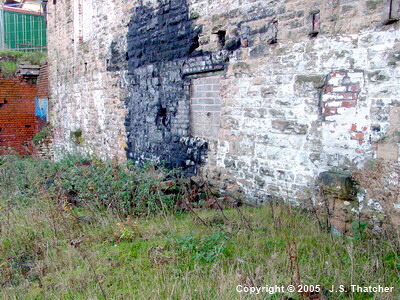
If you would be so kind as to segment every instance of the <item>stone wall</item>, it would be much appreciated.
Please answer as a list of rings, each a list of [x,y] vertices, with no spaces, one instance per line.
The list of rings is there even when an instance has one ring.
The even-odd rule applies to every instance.
[[[306,202],[315,195],[317,177],[324,171],[350,171],[362,166],[367,160],[378,157],[398,161],[398,120],[399,94],[400,36],[397,7],[389,14],[389,1],[361,0],[344,1],[330,0],[313,1],[297,0],[242,1],[226,0],[183,0],[147,1],[107,0],[86,7],[80,12],[79,0],[69,1],[61,0],[48,5],[49,60],[52,103],[52,122],[56,129],[56,146],[70,150],[94,151],[104,158],[129,158],[139,163],[147,161],[163,162],[168,167],[181,167],[189,174],[201,174],[222,190],[259,204],[272,196]],[[197,112],[196,80],[220,76],[220,116],[211,121],[209,131],[202,133],[204,123]],[[92,21],[91,31],[83,34],[79,24],[88,18]],[[76,145],[71,137],[78,130],[82,131],[83,143]]]
[[[102,158],[125,160],[126,133],[124,124],[126,113],[124,103],[126,82],[125,75],[127,73],[125,55],[120,58],[115,56],[114,52],[121,48],[121,54],[126,52],[126,42],[127,26],[131,15],[130,10],[135,3],[131,1],[102,1],[93,5],[94,1],[86,0],[76,0],[72,1],[50,1],[47,5],[48,12],[47,19],[48,33],[49,79],[51,88],[50,93],[50,119],[54,129],[54,142],[56,158],[60,156],[66,151],[78,151],[95,152]],[[82,132],[81,144],[74,143],[73,132]],[[112,70],[108,67],[113,64]],[[88,24],[92,26],[83,26]]]

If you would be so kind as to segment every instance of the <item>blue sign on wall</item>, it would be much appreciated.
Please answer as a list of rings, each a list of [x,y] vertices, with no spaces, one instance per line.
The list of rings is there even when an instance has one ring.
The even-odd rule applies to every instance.
[[[44,120],[47,120],[48,112],[48,98],[41,98],[35,97],[35,116],[36,116]]]

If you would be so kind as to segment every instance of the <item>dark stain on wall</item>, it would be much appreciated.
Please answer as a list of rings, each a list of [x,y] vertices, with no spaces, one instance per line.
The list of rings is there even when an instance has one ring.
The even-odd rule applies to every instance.
[[[130,22],[129,26],[128,41],[129,69],[131,69],[154,63],[161,63],[191,56],[197,56],[202,55],[202,51],[196,51],[199,45],[198,40],[198,36],[201,31],[201,27],[195,27],[189,17],[189,12],[186,0],[171,0],[169,1],[159,1],[159,7],[155,9],[150,7],[142,6],[136,8],[134,16]]]
[[[264,48],[277,41],[277,32],[276,15],[285,13],[285,11],[277,12],[277,8],[261,4],[250,11],[236,23],[236,29],[228,33],[221,23],[221,30],[217,31],[221,52],[211,53],[199,50],[199,35],[202,31],[201,26],[197,26],[190,18],[187,0],[158,0],[157,5],[151,7],[142,4],[133,10],[127,37],[127,52],[121,53],[121,40],[115,40],[110,47],[111,58],[107,62],[109,71],[128,69],[126,80],[128,93],[126,104],[128,111],[125,124],[127,135],[127,156],[138,164],[149,161],[162,162],[169,168],[183,168],[187,174],[194,174],[207,156],[207,143],[191,137],[189,114],[190,116],[189,95],[190,80],[186,76],[224,69],[232,52],[242,47],[255,47],[250,54],[254,58],[264,54]],[[263,28],[251,30],[247,23],[264,18],[267,23]],[[232,10],[219,15],[230,19],[238,17],[240,10]],[[272,35],[273,40],[267,40]]]
[[[128,135],[127,157],[138,163],[143,163],[148,161],[161,162],[168,168],[182,168],[187,175],[195,174],[198,167],[205,159],[207,151],[207,143],[200,139],[190,137],[189,104],[189,89],[190,81],[185,78],[185,71],[190,66],[207,66],[212,69],[213,63],[212,54],[198,50],[198,37],[201,32],[201,27],[196,27],[189,18],[188,6],[186,0],[159,1],[157,7],[140,6],[135,9],[134,14],[129,24],[129,32],[127,37],[128,47],[128,52],[122,55],[115,50],[115,44],[111,44],[111,53],[113,57],[109,63],[109,71],[118,70],[118,63],[124,55],[128,61],[128,73],[127,77],[129,97],[125,100],[128,111],[125,124]]]

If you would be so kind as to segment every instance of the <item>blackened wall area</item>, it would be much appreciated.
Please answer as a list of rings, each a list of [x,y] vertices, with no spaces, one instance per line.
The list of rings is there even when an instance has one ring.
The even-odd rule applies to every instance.
[[[129,25],[129,32],[127,36],[128,48],[128,87],[129,95],[125,102],[128,112],[125,125],[128,136],[127,156],[139,164],[148,161],[163,162],[167,168],[182,168],[189,174],[196,173],[197,168],[204,160],[207,150],[207,143],[200,139],[190,138],[189,105],[189,81],[185,79],[185,73],[189,70],[205,71],[223,67],[220,61],[211,54],[196,50],[198,46],[198,38],[201,28],[195,26],[189,16],[187,3],[183,0],[172,0],[163,2],[159,1],[156,8],[143,6],[135,8],[135,13]]]

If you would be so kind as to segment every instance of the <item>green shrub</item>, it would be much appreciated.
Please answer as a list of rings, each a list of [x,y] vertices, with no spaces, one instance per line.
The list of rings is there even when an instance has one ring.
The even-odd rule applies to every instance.
[[[82,206],[98,209],[109,209],[122,216],[131,215],[154,214],[158,212],[173,209],[177,201],[183,197],[183,193],[179,189],[177,179],[177,172],[158,169],[154,166],[139,167],[130,162],[120,165],[109,162],[103,162],[95,158],[90,158],[79,156],[69,155],[59,162],[41,161],[30,158],[23,158],[16,156],[8,156],[0,166],[0,170],[7,174],[7,177],[0,178],[0,187],[7,196],[22,203],[29,203],[30,199],[44,193],[56,199],[61,196],[73,205]]]

